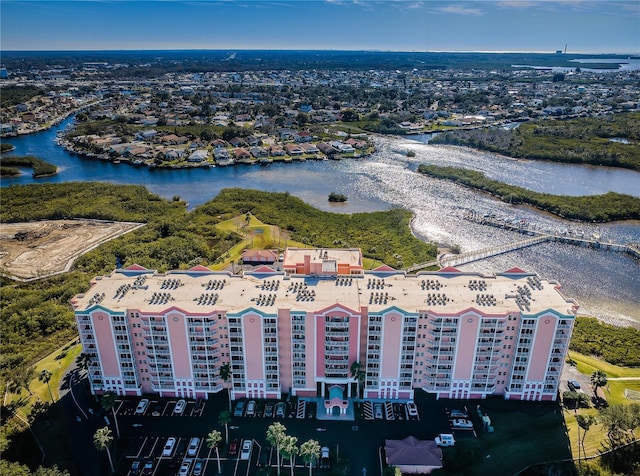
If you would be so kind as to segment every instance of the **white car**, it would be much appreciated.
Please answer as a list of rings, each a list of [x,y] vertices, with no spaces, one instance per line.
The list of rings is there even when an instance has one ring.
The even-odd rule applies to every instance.
[[[255,415],[256,407],[256,403],[254,400],[250,400],[247,404],[245,415],[248,416],[253,416]]]
[[[173,413],[177,415],[181,415],[184,411],[186,407],[186,401],[183,399],[179,399],[181,400],[178,400],[175,406]]]
[[[418,412],[417,407],[414,402],[408,402],[407,405],[408,414],[411,416],[418,416]]]
[[[148,399],[142,399],[137,406],[135,412],[136,415],[143,415],[148,407],[150,403]]]
[[[452,419],[457,418],[462,419],[466,419],[468,418],[468,414],[465,410],[454,409],[449,412],[449,418]]]
[[[383,405],[380,403],[375,403],[374,406],[374,415],[375,419],[383,419]]]
[[[438,446],[443,447],[454,446],[455,444],[454,434],[440,434],[435,438],[435,442]]]
[[[459,418],[454,419],[450,420],[451,424],[452,427],[458,429],[473,429],[473,425],[472,421],[465,419]]]
[[[181,466],[178,474],[181,476],[188,476],[191,464],[191,460],[189,459],[185,459],[182,464]]]
[[[176,438],[174,437],[169,437],[163,449],[162,454],[163,457],[169,457],[171,456],[176,442]]]
[[[242,446],[240,458],[243,460],[249,460],[251,455],[252,445],[252,440],[244,440]]]
[[[194,437],[190,439],[190,440],[187,452],[187,455],[192,457],[196,456],[196,455],[198,451],[200,440],[200,438],[196,437]]]

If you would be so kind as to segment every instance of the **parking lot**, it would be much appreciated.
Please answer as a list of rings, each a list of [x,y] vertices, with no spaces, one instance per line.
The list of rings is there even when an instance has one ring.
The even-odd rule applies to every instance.
[[[288,434],[298,437],[298,445],[310,439],[316,439],[322,447],[329,447],[332,467],[340,460],[350,467],[350,471],[361,473],[364,468],[372,474],[380,474],[381,452],[385,439],[400,439],[412,435],[420,439],[434,439],[439,433],[455,433],[457,438],[474,437],[475,431],[464,428],[452,428],[446,410],[447,400],[439,400],[418,392],[415,406],[410,406],[403,402],[377,401],[357,402],[354,407],[355,420],[335,421],[317,418],[319,409],[318,402],[305,400],[243,400],[233,403],[228,429],[229,437],[225,440],[225,428],[218,423],[220,413],[229,409],[226,395],[218,395],[208,400],[184,400],[184,410],[175,413],[180,399],[147,397],[143,411],[138,411],[142,398],[123,399],[117,403],[116,410],[122,438],[117,467],[119,475],[218,475],[218,460],[216,450],[207,448],[206,437],[211,430],[220,430],[223,439],[219,449],[221,471],[226,476],[247,476],[257,474],[260,466],[276,466],[276,454],[266,439],[267,427],[276,420],[285,425]],[[196,449],[189,453],[189,443],[192,437],[200,438]],[[241,453],[244,441],[250,441],[251,448],[248,454]],[[174,438],[175,442],[168,453],[162,454],[169,439]],[[299,457],[295,462],[296,468],[303,469],[303,460]],[[131,471],[134,461],[138,461],[139,469]],[[289,462],[285,460],[286,471],[289,471]]]

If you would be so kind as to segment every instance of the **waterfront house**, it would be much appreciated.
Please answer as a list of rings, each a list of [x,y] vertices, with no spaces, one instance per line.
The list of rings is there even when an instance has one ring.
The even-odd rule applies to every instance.
[[[329,157],[330,157],[337,153],[336,149],[335,149],[330,145],[324,142],[321,142],[317,144],[317,148],[323,153]]]
[[[329,143],[335,150],[336,152],[343,153],[351,153],[355,152],[355,150],[351,145],[338,141],[333,141]]]
[[[267,150],[263,147],[262,147],[256,146],[258,147],[252,147],[250,150],[251,155],[256,158],[266,157],[268,154]]]
[[[299,147],[304,150],[304,152],[308,154],[312,154],[320,152],[320,151],[315,144],[307,143],[302,143],[298,145],[300,146]]]
[[[207,150],[203,149],[199,149],[197,150],[196,150],[191,154],[187,160],[189,162],[199,162],[206,161],[208,158],[208,154]]]
[[[279,145],[271,145],[269,148],[269,154],[274,157],[278,156],[282,156],[286,155],[284,149]]]
[[[233,155],[236,162],[250,162],[251,160],[251,155],[246,149],[242,148],[237,148],[233,150]]]
[[[288,155],[295,156],[303,155],[305,151],[296,144],[285,144],[284,147]]]

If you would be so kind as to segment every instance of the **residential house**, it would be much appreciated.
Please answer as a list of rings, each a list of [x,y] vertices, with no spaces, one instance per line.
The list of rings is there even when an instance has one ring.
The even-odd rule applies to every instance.
[[[251,155],[246,149],[242,148],[237,148],[233,150],[233,155],[236,162],[244,163],[251,162]]]
[[[196,150],[191,154],[187,160],[189,162],[202,162],[207,160],[208,158],[208,151],[204,149],[200,149]]]
[[[259,158],[268,156],[268,152],[267,151],[264,147],[256,146],[257,147],[252,147],[250,150],[251,155],[256,158]]]
[[[285,144],[284,147],[288,155],[295,156],[303,155],[305,151],[296,144]]]
[[[287,155],[281,145],[271,145],[269,148],[269,154],[272,156],[282,156]]]
[[[312,154],[320,152],[320,151],[315,144],[307,143],[303,143],[299,144],[299,146],[304,152],[308,154]]]

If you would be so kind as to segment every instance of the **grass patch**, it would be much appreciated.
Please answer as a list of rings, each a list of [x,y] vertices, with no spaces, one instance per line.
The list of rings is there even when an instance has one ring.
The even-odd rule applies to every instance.
[[[584,355],[573,351],[569,351],[569,357],[575,361],[578,369],[582,373],[589,375],[595,370],[602,370],[610,377],[618,378],[625,377],[640,378],[640,368],[633,368],[617,366],[594,357]]]

